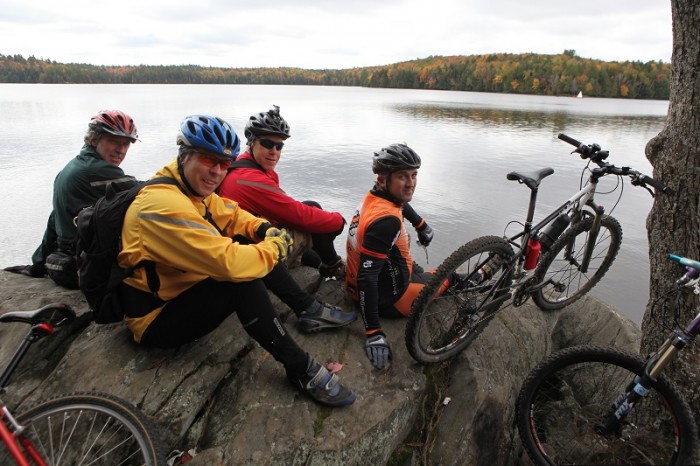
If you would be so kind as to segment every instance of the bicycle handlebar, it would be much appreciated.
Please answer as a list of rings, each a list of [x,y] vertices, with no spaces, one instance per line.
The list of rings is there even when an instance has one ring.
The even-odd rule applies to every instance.
[[[684,266],[693,268],[700,272],[700,262],[673,254],[667,254],[667,258]]]
[[[587,147],[582,143],[575,139],[563,133],[559,133],[558,138],[568,143],[577,148],[577,151],[585,151]]]
[[[653,195],[655,194],[649,190],[647,186],[652,186],[656,191],[666,192],[670,189],[662,182],[628,167],[619,168],[603,161],[609,156],[609,151],[603,149],[597,144],[587,145],[563,133],[559,133],[557,138],[566,142],[577,148],[574,151],[578,153],[582,159],[590,159],[600,167],[607,173],[618,175],[625,175],[630,177],[631,181],[634,186],[641,186],[647,189]]]

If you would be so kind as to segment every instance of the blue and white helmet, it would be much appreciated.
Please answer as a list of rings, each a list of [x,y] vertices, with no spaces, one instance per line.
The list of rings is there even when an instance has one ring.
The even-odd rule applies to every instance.
[[[192,115],[187,117],[182,121],[177,138],[177,144],[205,150],[225,157],[229,157],[234,159],[238,156],[240,149],[240,142],[239,138],[229,123],[218,117],[214,117],[206,115]]]

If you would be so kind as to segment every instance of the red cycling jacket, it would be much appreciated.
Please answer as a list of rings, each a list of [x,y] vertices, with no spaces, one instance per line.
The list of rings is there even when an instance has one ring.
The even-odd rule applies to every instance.
[[[266,171],[256,163],[256,167],[240,167],[232,169],[226,176],[219,189],[220,196],[234,200],[244,209],[254,214],[265,218],[274,224],[288,228],[310,233],[331,233],[339,231],[345,225],[341,213],[326,211],[303,203],[286,194],[280,187],[278,174],[273,170]],[[254,162],[253,157],[246,151],[238,156],[236,161],[247,160]]]

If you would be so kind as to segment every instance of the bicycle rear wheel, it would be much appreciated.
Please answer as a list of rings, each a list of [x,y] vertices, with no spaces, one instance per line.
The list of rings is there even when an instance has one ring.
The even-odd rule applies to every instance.
[[[141,412],[125,401],[111,395],[91,392],[60,395],[37,404],[17,416],[17,421],[25,427],[24,435],[31,443],[48,465],[135,465],[158,466],[165,464],[158,437],[152,425]]]
[[[589,233],[593,223],[593,218],[588,216],[568,230],[557,240],[538,266],[537,275],[539,282],[547,281],[551,283],[532,293],[533,301],[544,311],[560,309],[578,300],[594,287],[610,268],[621,246],[622,236],[622,229],[619,223],[615,218],[608,216],[603,217],[600,228],[591,257],[587,273],[582,273],[579,268],[589,237]]]
[[[438,268],[414,301],[406,328],[405,340],[408,351],[415,360],[423,364],[436,363],[450,358],[466,348],[488,324],[507,297],[512,280],[512,269],[500,266],[510,261],[514,251],[506,240],[495,236],[485,236],[471,241],[453,252]],[[474,286],[477,270],[488,262],[497,265],[488,279]],[[462,279],[440,295],[443,284],[453,273],[457,273]]]
[[[614,434],[604,435],[595,432],[595,427],[610,414],[612,407],[618,396],[624,393],[628,384],[643,371],[644,362],[636,356],[613,348],[584,345],[563,350],[553,354],[533,369],[524,382],[517,399],[516,417],[520,438],[531,459],[539,465],[579,464],[594,465],[680,465],[692,464],[697,446],[697,428],[688,405],[671,382],[661,377],[649,395],[638,402]]]

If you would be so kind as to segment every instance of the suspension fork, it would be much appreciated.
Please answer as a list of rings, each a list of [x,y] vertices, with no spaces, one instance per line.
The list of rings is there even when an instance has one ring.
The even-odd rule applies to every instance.
[[[693,340],[691,336],[677,328],[667,339],[658,351],[650,356],[645,364],[641,375],[637,375],[627,386],[624,392],[619,395],[613,404],[611,412],[602,423],[596,425],[594,429],[598,434],[607,435],[616,431],[635,406],[650,393],[664,369],[687,344]]]
[[[583,257],[578,270],[582,273],[587,273],[591,258],[596,244],[605,210],[603,206],[598,205],[592,201],[589,201],[588,204],[593,210],[595,214],[593,220],[592,228],[589,231]]]

